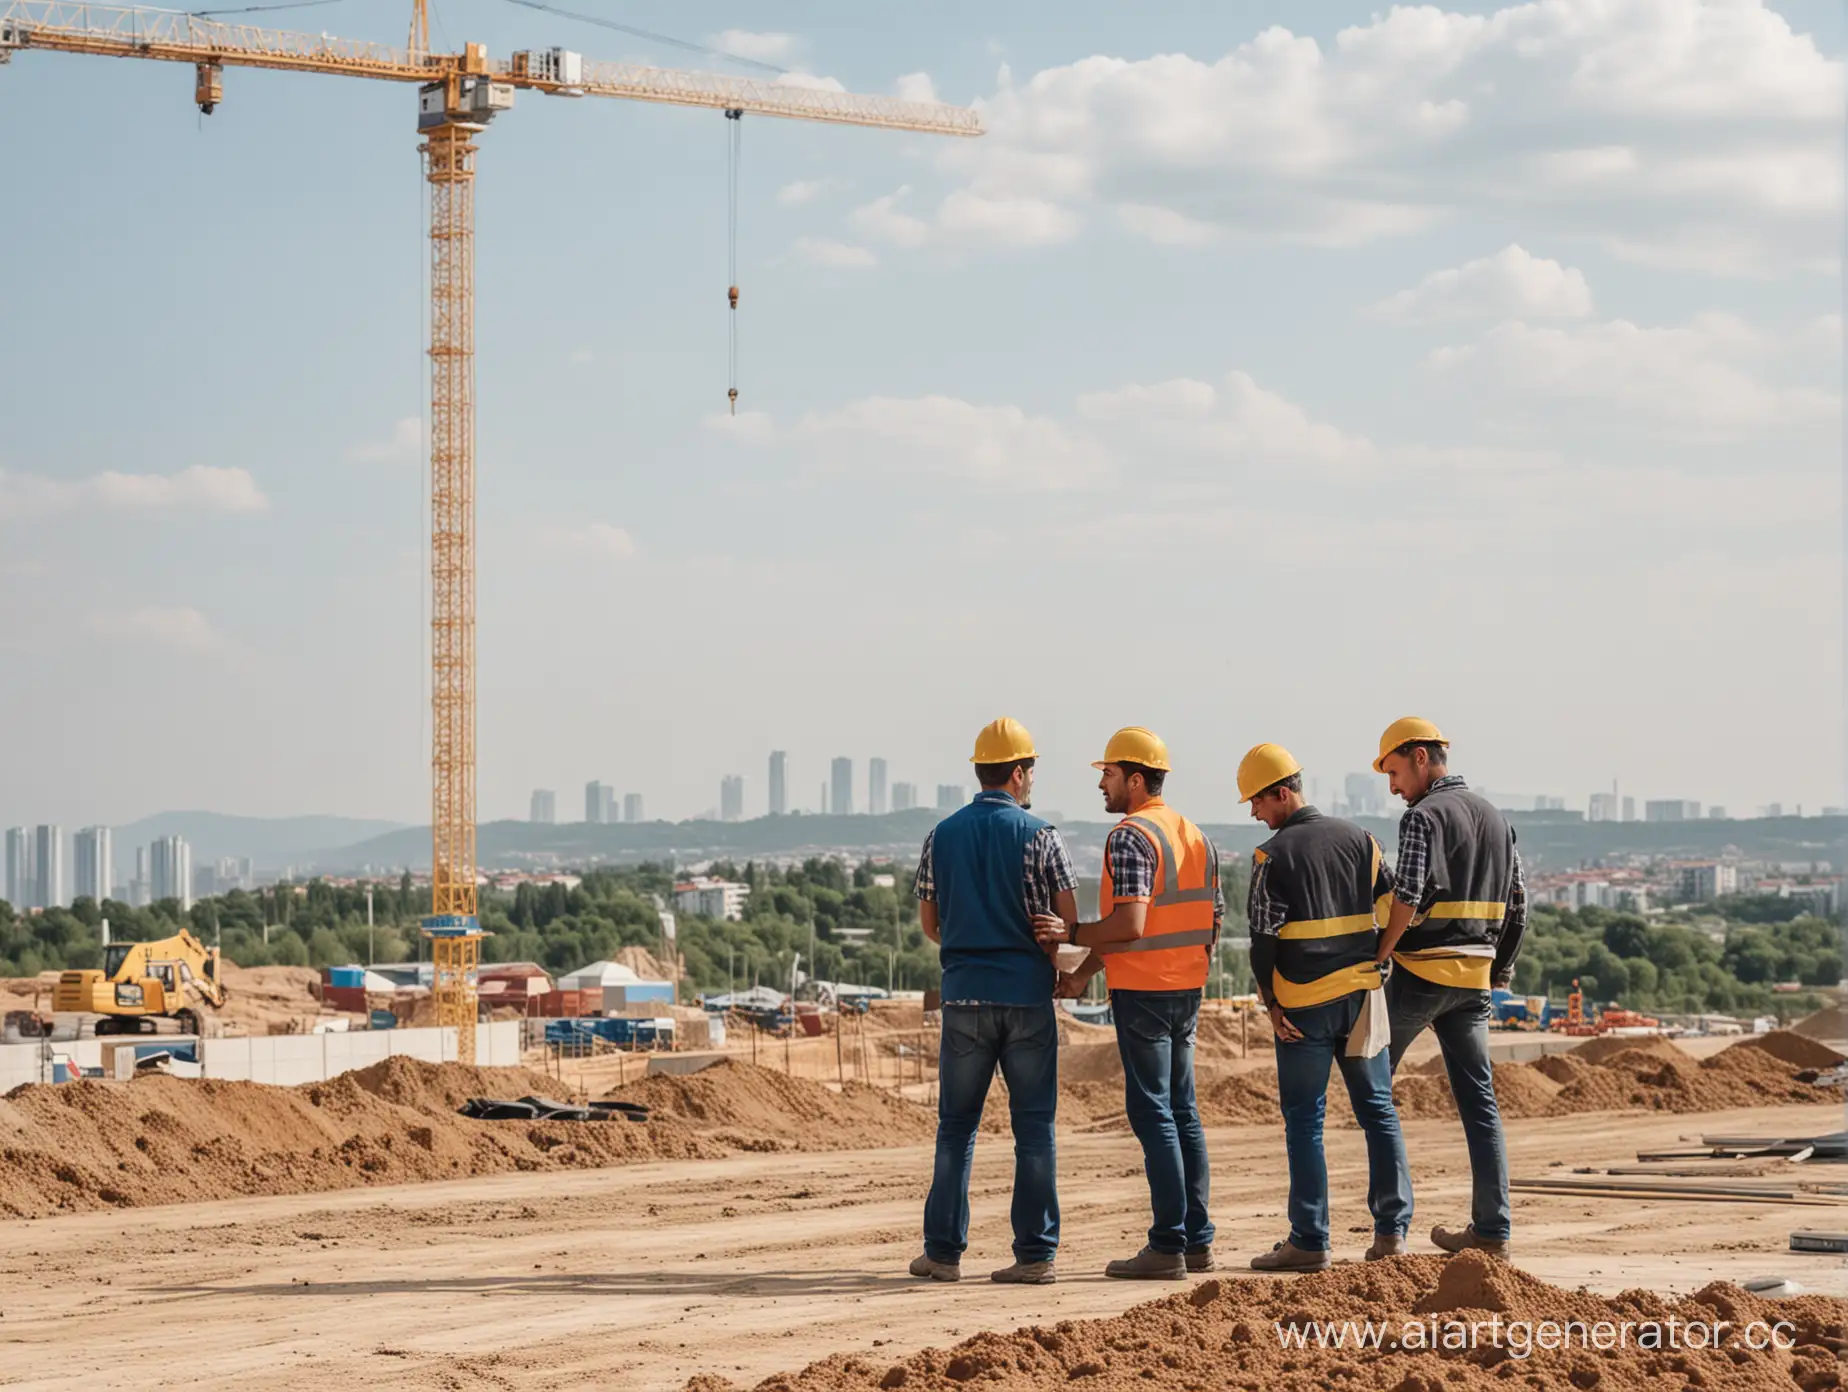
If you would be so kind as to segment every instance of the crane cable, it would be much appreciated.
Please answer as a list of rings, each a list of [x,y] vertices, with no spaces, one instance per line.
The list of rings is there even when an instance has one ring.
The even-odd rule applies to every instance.
[[[739,300],[737,265],[737,238],[740,170],[741,164],[742,109],[727,108],[724,115],[730,124],[728,140],[728,229],[729,375],[728,398],[731,414],[735,416],[738,393],[738,341],[736,312]]]

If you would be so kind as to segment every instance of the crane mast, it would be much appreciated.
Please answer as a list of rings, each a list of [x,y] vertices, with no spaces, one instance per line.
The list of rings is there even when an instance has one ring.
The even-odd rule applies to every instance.
[[[432,902],[422,930],[431,941],[437,1020],[458,1030],[458,1059],[474,1063],[481,933],[477,891],[474,225],[475,136],[523,90],[566,96],[597,96],[723,110],[733,120],[743,113],[954,136],[980,136],[980,114],[965,108],[705,73],[596,62],[559,48],[523,51],[495,61],[479,43],[452,54],[429,53],[427,0],[414,0],[406,48],[267,29],[176,11],[65,0],[0,0],[0,64],[22,49],[184,63],[195,66],[194,102],[208,115],[223,101],[223,69],[251,67],[418,84],[418,126],[430,199],[429,303],[431,548]]]

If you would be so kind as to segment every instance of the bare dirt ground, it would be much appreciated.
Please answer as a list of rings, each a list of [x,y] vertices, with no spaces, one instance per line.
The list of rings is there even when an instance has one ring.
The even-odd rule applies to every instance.
[[[928,1148],[729,1158],[84,1214],[10,1223],[0,1230],[0,1383],[26,1388],[313,1389],[348,1385],[416,1389],[604,1387],[666,1392],[703,1373],[745,1384],[833,1353],[859,1352],[887,1362],[985,1330],[1119,1312],[1174,1288],[1103,1280],[1101,1264],[1140,1245],[1147,1201],[1138,1148],[1127,1135],[1061,1137],[1062,1280],[1051,1288],[1004,1288],[977,1278],[940,1286],[908,1279],[930,1163]],[[1815,1292],[1848,1297],[1848,1270],[1837,1257],[1788,1253],[1787,1232],[1798,1225],[1841,1226],[1833,1210],[1725,1203],[1615,1201],[1516,1195],[1517,1265],[1560,1286],[1690,1292],[1712,1280],[1786,1274]],[[1513,1173],[1623,1160],[1701,1132],[1816,1134],[1842,1125],[1840,1106],[1763,1108],[1692,1116],[1595,1114],[1511,1122]],[[1284,1234],[1281,1127],[1265,1125],[1211,1131],[1222,1277]],[[1417,1189],[1416,1233],[1463,1218],[1468,1176],[1454,1121],[1407,1123]],[[995,1136],[977,1146],[969,1277],[1007,1261],[1008,1143]],[[1329,1131],[1337,1255],[1357,1256],[1365,1241],[1364,1154],[1356,1131]]]

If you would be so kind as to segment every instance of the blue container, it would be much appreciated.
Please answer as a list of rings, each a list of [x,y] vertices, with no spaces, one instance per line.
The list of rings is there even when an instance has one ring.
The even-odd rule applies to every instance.
[[[365,969],[359,966],[336,966],[326,968],[326,979],[329,986],[340,988],[363,988]]]

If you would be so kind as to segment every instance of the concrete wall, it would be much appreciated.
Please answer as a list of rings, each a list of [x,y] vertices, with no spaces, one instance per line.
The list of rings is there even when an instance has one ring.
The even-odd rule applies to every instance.
[[[435,1063],[456,1061],[456,1031],[451,1027],[239,1038],[215,1038],[202,1041],[204,1077],[287,1085],[320,1081],[400,1055]],[[505,1021],[477,1025],[477,1062],[482,1066],[510,1067],[521,1063],[521,1021]],[[50,1081],[50,1068],[38,1043],[0,1045],[0,1093],[25,1083]],[[87,1069],[105,1066],[105,1046],[118,1046],[117,1039],[85,1039],[52,1044],[51,1056]],[[147,1044],[180,1042],[181,1037],[145,1038]]]

